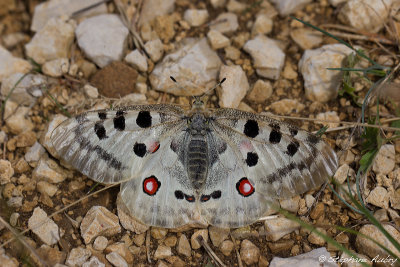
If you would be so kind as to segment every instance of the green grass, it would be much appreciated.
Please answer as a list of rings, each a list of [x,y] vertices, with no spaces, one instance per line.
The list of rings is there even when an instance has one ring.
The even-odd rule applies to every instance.
[[[378,86],[387,81],[393,74],[392,69],[377,63],[372,59],[361,49],[355,49],[352,45],[341,39],[315,26],[294,17],[292,18],[336,40],[354,51],[346,58],[345,67],[341,68],[327,68],[333,71],[341,71],[343,76],[342,83],[342,87],[339,91],[339,95],[350,99],[354,105],[361,107],[361,120],[363,124],[367,120],[369,125],[380,125],[379,116],[379,101],[377,107],[377,115],[374,117],[368,117],[365,113],[369,98],[373,91],[380,88]],[[361,157],[358,163],[358,168],[356,178],[356,198],[351,189],[349,176],[347,182],[348,192],[344,191],[347,195],[350,202],[345,200],[332,185],[328,185],[332,191],[347,207],[355,212],[363,215],[369,222],[377,227],[395,248],[400,255],[400,244],[386,231],[381,222],[377,220],[363,202],[360,186],[360,180],[363,175],[367,175],[373,164],[376,156],[383,145],[400,137],[400,130],[395,132],[395,135],[390,138],[385,138],[382,133],[381,129],[367,126],[363,128],[361,136],[362,143]],[[346,248],[330,237],[320,232],[313,226],[302,221],[295,216],[281,210],[281,213],[292,220],[297,221],[301,226],[314,232],[335,247],[353,257],[358,258]],[[389,255],[400,263],[400,259],[395,253],[373,239],[347,227],[331,225],[341,231],[349,233],[353,235],[361,235],[375,243]],[[361,78],[371,85],[363,99],[358,95],[354,87],[354,78]],[[367,60],[372,66],[363,69],[355,66],[363,59]],[[396,120],[391,123],[391,127],[400,128],[400,120]],[[400,108],[397,107],[396,117],[400,115]],[[336,184],[336,189],[342,187],[343,185]],[[366,263],[360,263],[364,266],[368,266]]]

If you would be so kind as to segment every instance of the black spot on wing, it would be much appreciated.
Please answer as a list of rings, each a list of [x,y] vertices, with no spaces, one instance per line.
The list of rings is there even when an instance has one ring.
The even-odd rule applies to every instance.
[[[249,152],[247,153],[246,164],[250,167],[255,166],[258,162],[259,157],[258,157],[257,153],[253,152]]]
[[[306,141],[311,144],[314,145],[318,144],[320,140],[318,137],[312,134],[309,134],[307,137]]]
[[[139,127],[143,128],[147,128],[151,126],[152,122],[152,118],[149,111],[140,111],[137,117],[136,122]]]
[[[287,151],[286,151],[288,155],[293,156],[295,155],[298,150],[299,146],[299,143],[296,141],[294,141],[287,146]]]
[[[293,135],[293,137],[297,135],[298,131],[297,129],[293,128],[289,128],[289,130],[292,137]]]
[[[282,135],[279,130],[277,130],[273,129],[270,134],[269,137],[269,141],[274,144],[276,144],[280,142]]]
[[[221,191],[219,190],[215,191],[211,194],[211,196],[214,200],[215,199],[219,199],[221,196]]]
[[[125,122],[124,111],[117,111],[116,115],[113,120],[114,124],[114,128],[121,131],[125,130]]]
[[[147,149],[145,144],[141,143],[135,143],[134,147],[133,149],[135,154],[139,157],[144,157],[146,153]]]
[[[174,193],[176,198],[179,199],[184,199],[184,197],[185,197],[183,192],[179,190],[176,190]]]
[[[108,137],[106,134],[106,131],[104,127],[102,122],[97,122],[94,127],[94,130],[97,136],[100,140],[104,139]]]
[[[107,116],[106,112],[98,112],[98,116],[100,120],[104,120],[108,117]]]
[[[209,195],[202,195],[200,198],[200,202],[208,202],[206,201],[210,200],[211,196]]]
[[[253,138],[255,138],[259,133],[259,127],[257,121],[253,120],[248,120],[245,124],[243,133],[247,136]]]

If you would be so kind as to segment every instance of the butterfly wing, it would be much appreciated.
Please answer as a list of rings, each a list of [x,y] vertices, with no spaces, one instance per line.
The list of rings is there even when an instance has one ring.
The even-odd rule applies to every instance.
[[[268,210],[270,201],[275,198],[286,198],[302,193],[323,183],[333,174],[337,167],[337,157],[333,150],[324,142],[312,134],[285,123],[279,122],[268,117],[231,109],[220,109],[214,113],[210,125],[213,132],[227,144],[226,152],[220,154],[218,162],[211,167],[204,194],[218,190],[222,190],[221,201],[208,201],[202,204],[202,215],[212,224],[227,227],[234,227],[248,224],[258,219]]]
[[[178,160],[179,155],[172,150],[171,145],[182,143],[185,138],[186,121],[182,118],[184,113],[180,108],[170,105],[156,105],[146,106],[140,105],[117,110],[107,110],[91,111],[67,120],[57,127],[52,134],[53,145],[60,156],[78,170],[94,180],[104,183],[122,182],[121,187],[121,198],[134,217],[146,224],[170,228],[180,226],[194,221],[200,216],[196,215],[195,201],[179,201],[175,195],[175,191],[186,192],[186,196],[189,200],[194,199],[194,192],[188,182],[187,173],[181,161]]]
[[[181,119],[183,112],[180,108],[169,105],[139,105],[117,110],[101,110],[86,112],[74,118],[67,119],[54,130],[51,136],[52,143],[59,156],[69,163],[75,168],[92,179],[104,183],[113,183],[131,179],[138,176],[154,152],[161,147],[161,140],[176,130],[182,123]]]
[[[177,152],[173,146],[177,145],[184,146],[185,140],[188,133],[182,130],[176,132],[168,137],[163,141],[170,145],[164,149],[160,149],[159,153],[155,154],[143,170],[140,178],[131,180],[121,185],[121,196],[124,202],[134,216],[146,224],[160,227],[173,228],[192,223],[204,224],[199,215],[196,199],[196,194],[188,177],[187,170],[180,159],[181,154]]]

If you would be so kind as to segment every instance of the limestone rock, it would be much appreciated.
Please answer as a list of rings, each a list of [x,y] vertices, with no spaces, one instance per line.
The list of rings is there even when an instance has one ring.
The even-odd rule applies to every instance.
[[[217,76],[221,63],[220,59],[217,55],[209,46],[205,38],[200,39],[189,38],[182,40],[182,45],[174,52],[164,57],[162,61],[156,65],[149,78],[152,86],[156,90],[169,93],[180,96],[187,96],[200,95],[207,90],[215,86]],[[181,86],[180,88],[168,77],[173,76]]]
[[[70,48],[74,40],[74,35],[75,25],[72,21],[68,21],[64,18],[52,18],[47,21],[44,27],[37,32],[29,43],[25,45],[26,52],[27,56],[33,58],[38,64],[43,64],[48,61],[60,58],[69,58]]]
[[[277,44],[276,41],[266,37],[263,35],[258,35],[253,39],[246,42],[244,46],[244,50],[250,54],[253,60],[253,63],[256,69],[257,74],[263,77],[273,79],[278,79],[283,66],[284,65],[285,55],[282,50]]]
[[[80,228],[82,237],[87,245],[96,237],[101,235],[106,236],[112,236],[120,232],[121,232],[121,228],[119,224],[118,217],[109,211],[105,207],[99,206],[94,206],[87,212],[81,223]]]
[[[18,58],[13,56],[10,52],[0,45],[0,83],[5,78],[15,73],[26,73],[30,71],[32,67],[28,61]]]
[[[32,216],[28,219],[28,226],[30,230],[34,233],[46,244],[50,246],[56,244],[60,238],[59,233],[59,229],[57,225],[52,219],[48,218],[46,212],[42,209],[40,207],[36,207],[33,212]]]
[[[220,76],[220,80],[226,78],[225,82],[220,86],[217,91],[219,96],[219,103],[220,107],[238,108],[240,102],[244,97],[249,89],[249,85],[246,74],[243,70],[240,65],[229,66],[223,65],[221,68],[219,78]]]
[[[104,67],[113,61],[117,61],[121,60],[126,48],[129,31],[121,21],[117,15],[111,14],[105,14],[86,19],[79,24],[75,31],[78,43],[79,46],[89,59],[90,59],[100,67]]]

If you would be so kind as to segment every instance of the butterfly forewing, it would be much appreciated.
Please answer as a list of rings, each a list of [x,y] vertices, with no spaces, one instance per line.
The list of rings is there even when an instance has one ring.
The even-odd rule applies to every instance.
[[[145,162],[151,157],[144,157],[150,155],[161,147],[162,140],[173,133],[182,122],[181,118],[183,111],[177,107],[168,105],[148,105],[144,106],[132,106],[117,110],[105,110],[91,111],[65,121],[54,130],[51,137],[53,145],[59,155],[82,173],[99,182],[112,183],[131,179],[137,176],[145,166]]]

